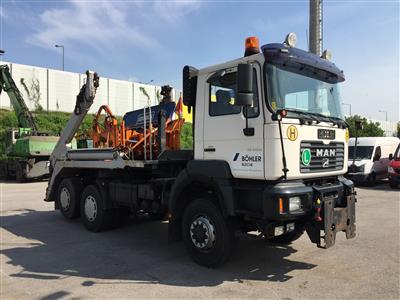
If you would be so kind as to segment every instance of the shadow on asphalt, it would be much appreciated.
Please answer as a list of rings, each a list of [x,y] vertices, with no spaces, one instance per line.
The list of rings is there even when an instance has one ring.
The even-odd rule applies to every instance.
[[[41,182],[46,182],[49,180],[45,178],[43,179],[31,179],[23,181],[18,181],[14,179],[0,179],[0,183],[5,183],[9,185],[12,184],[25,184]]]
[[[373,190],[379,191],[396,192],[398,193],[400,189],[399,188],[395,189],[394,189],[389,186],[389,181],[387,180],[378,180],[374,186],[372,186],[372,187],[365,184],[359,184],[355,185],[356,189],[362,189],[374,191]]]
[[[45,280],[53,280],[73,276],[83,277],[82,286],[92,286],[98,284],[138,284],[160,284],[179,286],[215,286],[227,281],[241,282],[247,280],[273,281],[284,282],[293,277],[289,273],[294,270],[313,269],[316,265],[289,259],[290,255],[297,252],[293,247],[268,244],[260,238],[249,236],[238,236],[235,251],[229,263],[215,269],[208,269],[193,263],[185,251],[183,243],[167,244],[167,223],[147,220],[131,220],[123,227],[111,231],[96,233],[86,231],[79,220],[70,221],[63,219],[57,211],[45,211],[26,210],[22,211],[8,211],[8,215],[1,217],[2,228],[19,237],[28,239],[27,243],[10,244],[4,243],[1,253],[6,256],[5,262],[20,267],[24,270],[9,276]]]

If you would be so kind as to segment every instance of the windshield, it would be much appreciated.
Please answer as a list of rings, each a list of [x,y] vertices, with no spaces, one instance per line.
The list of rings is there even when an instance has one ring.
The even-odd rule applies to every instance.
[[[356,156],[356,160],[369,159],[371,159],[373,153],[374,147],[372,146],[357,146],[356,153],[355,158]],[[349,160],[355,159],[354,158],[354,146],[349,146]]]
[[[270,106],[273,110],[284,109],[288,110],[288,117],[296,117],[296,112],[303,114],[314,114],[343,119],[341,107],[341,102],[338,85],[329,83],[313,78],[302,75],[298,73],[290,72],[271,64],[267,64],[266,70],[267,86],[267,98]]]

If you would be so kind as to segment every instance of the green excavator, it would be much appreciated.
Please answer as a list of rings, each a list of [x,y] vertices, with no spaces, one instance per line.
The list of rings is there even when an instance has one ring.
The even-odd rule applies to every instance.
[[[44,178],[49,175],[49,157],[59,138],[58,136],[52,136],[44,132],[39,132],[38,127],[32,114],[29,110],[10,73],[8,65],[0,65],[0,92],[5,91],[8,95],[12,106],[17,117],[19,127],[15,129],[8,129],[6,133],[6,158],[0,159],[0,179],[15,179],[20,182],[32,179],[37,179]]]

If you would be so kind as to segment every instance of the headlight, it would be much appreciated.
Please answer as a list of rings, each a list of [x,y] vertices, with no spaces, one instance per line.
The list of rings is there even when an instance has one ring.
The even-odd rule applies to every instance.
[[[393,168],[394,167],[389,166],[388,168],[388,172],[391,173],[395,173],[395,172]]]
[[[298,196],[294,197],[290,197],[289,200],[289,210],[290,212],[294,211],[301,210],[302,207],[301,202],[301,198]]]

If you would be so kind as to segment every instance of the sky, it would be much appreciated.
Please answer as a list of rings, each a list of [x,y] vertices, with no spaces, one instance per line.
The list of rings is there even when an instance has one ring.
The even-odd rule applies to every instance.
[[[0,58],[5,61],[49,68],[60,69],[62,64],[61,48],[54,48],[55,43],[65,46],[65,71],[82,72],[88,69],[94,70],[104,77],[142,82],[154,81],[157,85],[169,84],[180,89],[183,65],[190,65],[200,68],[238,58],[243,56],[245,37],[258,36],[261,44],[282,42],[289,31],[297,34],[297,48],[308,49],[307,37],[309,8],[308,1],[99,1],[74,1],[0,0],[0,48],[7,52]],[[324,39],[324,49],[330,49],[333,54],[333,60],[339,68],[344,70],[347,79],[342,85],[342,101],[351,105],[352,113],[371,118],[384,120],[386,110],[390,121],[399,121],[399,22],[400,6],[399,1],[324,1],[323,7],[324,19],[323,29]],[[349,114],[349,105],[344,105],[344,113]]]

